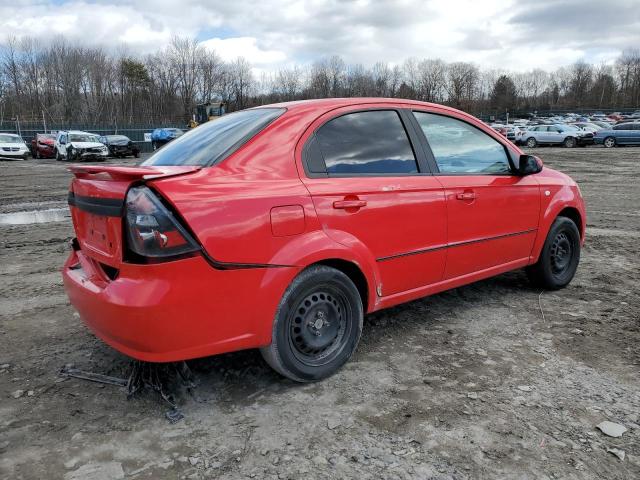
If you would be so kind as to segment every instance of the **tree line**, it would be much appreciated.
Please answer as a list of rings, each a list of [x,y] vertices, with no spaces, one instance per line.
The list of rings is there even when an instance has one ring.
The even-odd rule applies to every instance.
[[[213,50],[205,48],[194,39],[175,37],[167,47],[145,56],[132,55],[124,49],[115,51],[100,47],[85,47],[58,37],[46,43],[30,37],[10,37],[0,44],[0,124],[17,118],[27,122],[47,121],[67,124],[152,125],[166,123],[186,122],[191,116],[197,104],[212,101],[226,101],[229,111],[275,102],[312,98],[361,96],[406,98],[446,104],[477,114],[570,109],[634,109],[640,107],[640,50],[632,49],[622,52],[614,63],[595,65],[582,61],[551,71],[536,69],[524,72],[481,68],[469,62],[448,62],[438,59],[409,58],[397,65],[379,62],[370,67],[347,63],[339,56],[324,58],[309,65],[295,65],[256,76],[251,64],[242,57],[226,62]]]

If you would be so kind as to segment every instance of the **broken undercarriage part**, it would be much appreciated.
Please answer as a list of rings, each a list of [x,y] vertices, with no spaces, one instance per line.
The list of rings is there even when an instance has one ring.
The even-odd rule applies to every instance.
[[[194,376],[185,361],[181,362],[162,364],[134,361],[129,375],[127,379],[104,375],[80,370],[67,365],[60,370],[59,375],[65,377],[71,377],[89,381],[123,387],[127,388],[127,398],[130,399],[146,386],[157,392],[170,407],[165,416],[170,423],[175,423],[185,417],[178,408],[174,395],[171,391],[171,387],[185,387],[190,394],[197,384]]]
[[[96,373],[83,371],[72,367],[65,366],[60,370],[59,375],[65,377],[71,377],[99,383],[108,384],[119,386],[127,386],[127,380],[116,377],[99,374]]]

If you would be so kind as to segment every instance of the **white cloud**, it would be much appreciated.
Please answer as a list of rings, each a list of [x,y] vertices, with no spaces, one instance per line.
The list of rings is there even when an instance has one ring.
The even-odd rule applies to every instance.
[[[258,46],[258,40],[254,37],[233,37],[225,39],[213,38],[200,43],[207,49],[213,49],[223,60],[228,61],[232,60],[238,57],[243,57],[253,64],[259,66],[267,64],[275,64],[285,61],[287,56],[283,51],[272,49],[263,49]]]
[[[35,36],[47,42],[56,34],[63,34],[71,40],[88,45],[104,45],[117,49],[126,44],[129,51],[145,54],[164,48],[174,35],[196,37],[208,48],[214,48],[225,60],[244,55],[257,69],[267,70],[294,63],[308,63],[322,57],[341,55],[347,63],[361,63],[368,66],[377,61],[399,64],[408,57],[439,58],[448,61],[471,61],[482,67],[506,70],[522,70],[534,68],[554,68],[583,58],[609,63],[622,49],[638,45],[640,26],[640,11],[631,0],[608,0],[607,8],[603,10],[601,0],[451,0],[361,0],[348,2],[332,0],[248,0],[205,2],[194,0],[78,0],[45,4],[40,0],[17,0],[0,4],[0,35]]]

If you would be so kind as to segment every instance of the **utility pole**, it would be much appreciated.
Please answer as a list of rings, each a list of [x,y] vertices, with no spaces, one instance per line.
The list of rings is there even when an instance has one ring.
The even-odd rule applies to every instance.
[[[47,133],[47,130],[45,116],[43,109],[42,112],[42,116],[44,133]]]

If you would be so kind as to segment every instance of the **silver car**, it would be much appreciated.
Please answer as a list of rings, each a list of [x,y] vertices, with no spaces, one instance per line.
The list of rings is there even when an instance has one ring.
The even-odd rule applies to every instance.
[[[593,134],[583,131],[576,127],[571,125],[557,124],[552,125],[540,125],[528,128],[521,137],[523,143],[529,148],[533,148],[539,145],[562,145],[568,148],[572,148],[579,145],[584,145],[589,143],[593,143]]]

